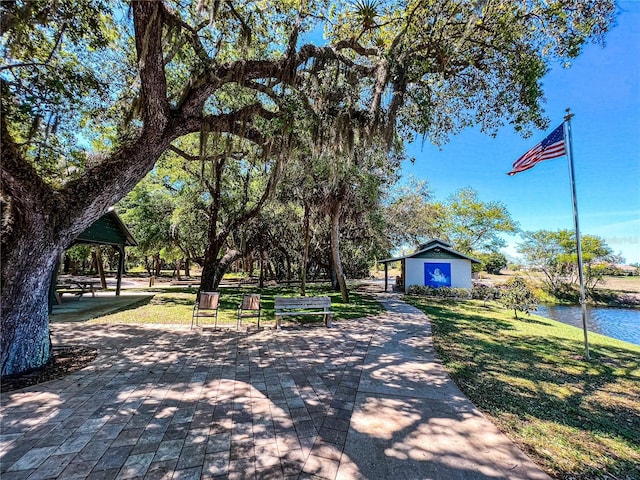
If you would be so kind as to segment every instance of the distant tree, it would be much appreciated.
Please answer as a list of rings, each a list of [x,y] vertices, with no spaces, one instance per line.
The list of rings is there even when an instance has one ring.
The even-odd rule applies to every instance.
[[[513,277],[506,283],[501,296],[501,302],[506,309],[513,310],[515,318],[518,319],[518,310],[527,314],[537,309],[537,300],[531,289],[527,285],[523,278],[519,277]]]
[[[520,226],[512,218],[506,207],[502,202],[496,201],[483,202],[478,197],[478,193],[470,188],[464,188],[451,195],[445,205],[446,213],[446,221],[443,227],[445,237],[452,242],[456,249],[464,253],[470,253],[474,251],[496,251],[500,248],[505,246],[506,242],[500,237],[500,233],[516,233]]]
[[[323,197],[322,201],[324,209],[330,221],[330,228],[331,262],[342,297],[343,302],[348,303],[349,297],[340,244],[342,229],[351,214],[352,219],[357,216],[364,220],[367,212],[375,209],[390,171],[394,170],[398,162],[397,157],[398,153],[394,151],[388,154],[384,149],[360,147],[338,159],[324,159],[323,163],[327,169],[325,178],[322,183]]]
[[[496,252],[492,252],[482,258],[484,268],[487,273],[492,274],[499,275],[502,269],[507,268],[507,261],[506,257],[502,253]]]
[[[150,174],[147,178],[140,182],[119,204],[117,209],[123,220],[127,225],[138,242],[137,250],[144,259],[148,274],[159,276],[162,266],[161,250],[171,244],[171,218],[176,205],[172,196],[161,184],[154,174]]]
[[[84,244],[78,244],[71,247],[65,251],[65,261],[69,268],[63,273],[69,273],[73,275],[81,273],[85,274],[86,267],[91,261],[91,257],[93,250],[91,246]]]
[[[533,232],[525,232],[522,236],[524,241],[517,247],[519,251],[530,266],[540,270],[544,273],[546,287],[549,292],[556,294],[563,292],[567,286],[577,285],[579,281],[577,266],[577,258],[575,236],[574,232],[569,230],[562,230],[554,231],[540,230]],[[581,241],[585,279],[585,284],[588,289],[592,290],[602,278],[604,274],[604,269],[598,268],[598,264],[608,260],[612,250],[601,237],[586,234],[581,237]]]
[[[450,196],[446,202],[432,200],[432,194],[426,182],[413,180],[406,185],[398,188],[391,198],[385,210],[385,217],[388,224],[388,235],[394,246],[407,245],[417,246],[431,239],[440,238],[451,242],[458,251],[470,254],[474,251],[494,251],[506,245],[505,241],[500,237],[500,233],[514,233],[518,231],[518,223],[512,219],[505,205],[498,201],[483,202],[478,197],[478,193],[471,188],[461,189]]]
[[[246,252],[251,252],[249,258],[245,257],[245,264],[251,259],[257,259],[261,263],[264,277],[279,280],[291,280],[298,277],[304,253],[304,239],[300,232],[303,221],[302,209],[292,200],[283,197],[267,202],[253,222],[249,223],[243,233],[246,240]],[[284,184],[278,187],[283,188]]]
[[[443,236],[443,224],[445,220],[445,209],[442,204],[433,200],[433,195],[426,181],[412,178],[407,184],[399,186],[392,190],[385,202],[384,214],[387,225],[387,235],[391,244],[397,247],[404,245],[417,246],[431,239]]]
[[[593,291],[598,284],[602,281],[607,272],[605,263],[614,263],[618,256],[614,256],[612,250],[603,239],[597,236],[589,235],[584,235],[581,239],[585,286],[588,290]],[[577,265],[577,254],[571,256],[572,264]],[[575,283],[578,283],[577,273]]]
[[[274,191],[283,158],[276,155],[268,162],[248,149],[231,152],[219,152],[207,155],[200,165],[200,180],[206,188],[205,192],[208,196],[208,216],[207,239],[202,266],[201,289],[216,290],[223,277],[233,262],[241,257],[245,251],[241,233],[256,217]],[[197,160],[197,156],[178,151],[187,163]],[[191,170],[192,176],[196,174]],[[177,148],[172,150],[178,152]]]

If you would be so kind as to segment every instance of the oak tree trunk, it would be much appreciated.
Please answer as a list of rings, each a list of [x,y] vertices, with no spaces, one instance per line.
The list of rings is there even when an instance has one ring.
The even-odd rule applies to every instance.
[[[305,296],[306,294],[307,271],[308,265],[308,260],[310,240],[310,208],[307,202],[304,200],[304,216],[303,220],[304,238],[304,242],[302,262],[301,269],[301,296]]]
[[[48,308],[49,288],[57,260],[64,249],[56,246],[51,229],[47,227],[46,217],[33,212],[25,212],[20,224],[13,227],[11,234],[23,239],[13,248],[3,245],[2,258],[2,327],[0,335],[0,344],[2,367],[2,376],[25,372],[45,365],[50,360],[51,350],[49,337]]]
[[[78,235],[104,214],[116,202],[130,191],[151,168],[171,138],[160,133],[143,138],[115,153],[110,160],[110,168],[99,164],[89,176],[70,183],[61,190],[56,190],[44,183],[30,165],[22,158],[4,125],[2,131],[2,161],[0,165],[2,220],[2,236],[0,254],[2,312],[0,334],[0,360],[2,376],[17,374],[44,366],[49,361],[51,353],[49,336],[48,305],[50,283],[59,257]]]
[[[190,258],[187,257],[185,260],[184,267],[185,276],[188,277],[190,277],[191,276],[190,271]]]
[[[161,277],[162,261],[158,252],[153,256],[154,262],[154,275],[157,277]]]
[[[259,263],[259,287],[260,289],[264,288],[264,257],[263,253],[260,254]]]
[[[181,273],[180,275],[181,269],[181,259],[176,259],[175,263],[176,275],[177,280],[181,280]]]
[[[349,294],[346,283],[346,279],[344,275],[341,260],[339,243],[340,225],[340,217],[342,202],[338,200],[335,200],[331,207],[331,251],[333,263],[338,283],[342,297],[343,303],[349,303]]]
[[[224,256],[218,260],[219,248],[216,249],[213,244],[209,244],[205,253],[204,263],[202,273],[200,291],[213,291],[217,290],[222,280],[224,275],[229,269],[233,262],[241,257],[241,252],[233,249],[228,249]]]

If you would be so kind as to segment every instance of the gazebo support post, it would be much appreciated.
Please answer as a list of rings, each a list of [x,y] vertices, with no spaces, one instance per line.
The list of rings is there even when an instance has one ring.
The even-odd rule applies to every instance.
[[[386,262],[384,263],[385,275],[385,286],[384,291],[387,292],[388,290],[388,263]]]
[[[125,255],[124,246],[118,246],[117,249],[119,253],[119,260],[118,265],[117,280],[116,291],[115,295],[118,296],[120,295],[121,286],[121,282],[124,269]]]
[[[95,245],[94,252],[96,262],[96,266],[99,276],[101,284],[101,289],[106,289],[107,285],[103,267],[101,249],[99,245]]]

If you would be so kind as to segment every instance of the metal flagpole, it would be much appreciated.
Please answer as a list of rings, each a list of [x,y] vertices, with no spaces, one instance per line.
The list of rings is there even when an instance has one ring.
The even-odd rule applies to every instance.
[[[574,115],[570,113],[570,108],[565,109],[567,113],[564,119],[564,125],[565,143],[567,147],[567,153],[569,162],[569,173],[571,185],[574,219],[578,269],[580,285],[580,302],[581,306],[585,348],[585,359],[590,361],[589,343],[588,338],[586,306],[582,254],[581,240],[579,228],[578,212],[576,190],[574,172],[574,165],[572,147],[571,119]]]

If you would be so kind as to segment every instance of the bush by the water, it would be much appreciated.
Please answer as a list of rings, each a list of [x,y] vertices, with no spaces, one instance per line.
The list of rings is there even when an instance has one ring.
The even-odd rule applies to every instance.
[[[537,300],[533,292],[522,277],[515,277],[507,281],[503,289],[501,297],[501,302],[506,309],[514,310],[515,319],[519,318],[517,312],[520,311],[529,314],[537,309]]]

